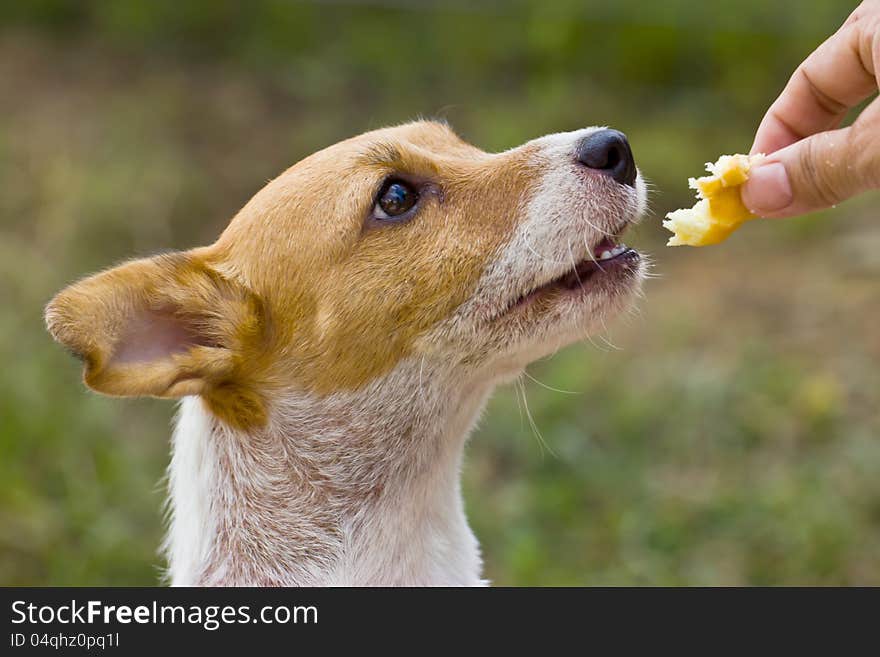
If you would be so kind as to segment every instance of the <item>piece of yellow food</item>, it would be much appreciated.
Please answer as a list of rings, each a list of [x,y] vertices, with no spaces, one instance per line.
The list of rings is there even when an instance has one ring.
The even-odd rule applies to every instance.
[[[715,164],[707,163],[706,168],[710,175],[695,179],[689,178],[689,186],[697,191],[698,202],[693,208],[676,210],[667,214],[663,226],[675,234],[667,242],[668,246],[686,245],[701,246],[721,243],[743,222],[756,218],[744,205],[740,196],[740,186],[747,181],[750,169],[765,157],[761,154],[749,155],[736,154],[721,156]]]

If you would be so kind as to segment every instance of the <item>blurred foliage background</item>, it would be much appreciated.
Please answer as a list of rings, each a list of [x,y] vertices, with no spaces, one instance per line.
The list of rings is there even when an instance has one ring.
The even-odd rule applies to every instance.
[[[66,282],[127,257],[210,242],[260,185],[306,154],[349,135],[422,115],[447,118],[465,138],[489,150],[504,149],[545,133],[607,123],[628,132],[643,173],[653,181],[652,213],[628,241],[654,254],[656,265],[638,316],[617,322],[606,334],[531,367],[522,389],[548,451],[536,438],[514,387],[500,390],[470,444],[465,475],[467,509],[485,552],[487,576],[498,584],[724,584],[880,584],[880,223],[873,194],[819,216],[749,225],[720,248],[666,250],[659,220],[666,211],[691,203],[685,180],[721,153],[746,151],[763,112],[802,58],[838,26],[855,4],[834,0],[641,1],[615,0],[228,2],[222,0],[135,2],[33,0],[0,5],[0,373],[0,583],[16,585],[148,585],[159,582],[162,489],[172,405],[157,400],[111,401],[85,392],[77,363],[50,341],[41,323],[41,307]]]

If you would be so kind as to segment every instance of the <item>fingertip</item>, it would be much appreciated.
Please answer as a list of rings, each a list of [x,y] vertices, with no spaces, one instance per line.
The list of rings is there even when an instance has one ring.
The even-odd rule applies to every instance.
[[[756,166],[750,173],[749,179],[743,186],[741,190],[741,197],[744,204],[753,214],[764,217],[784,211],[793,202],[793,191],[785,165],[780,162],[773,162]]]

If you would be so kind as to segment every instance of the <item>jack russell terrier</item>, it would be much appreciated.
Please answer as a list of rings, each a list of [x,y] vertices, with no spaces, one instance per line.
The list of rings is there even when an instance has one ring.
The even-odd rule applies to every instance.
[[[639,253],[617,242],[621,232],[643,214],[646,192],[625,136],[616,130],[592,128],[546,136],[499,154],[484,153],[437,122],[417,122],[362,134],[309,156],[269,183],[248,202],[213,245],[125,263],[75,283],[58,294],[46,308],[46,322],[53,337],[83,360],[85,385],[107,395],[182,398],[169,470],[170,526],[164,549],[172,585],[481,585],[481,551],[464,515],[459,479],[464,443],[495,384],[518,376],[527,364],[595,331],[633,302],[646,267]]]

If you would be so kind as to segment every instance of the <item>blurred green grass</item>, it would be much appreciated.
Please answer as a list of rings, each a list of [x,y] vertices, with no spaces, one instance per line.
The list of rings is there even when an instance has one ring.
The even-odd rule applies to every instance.
[[[465,475],[467,509],[484,548],[489,579],[501,584],[880,584],[880,286],[880,236],[876,194],[843,205],[833,212],[794,221],[751,224],[721,248],[665,250],[658,217],[691,201],[685,180],[720,153],[746,150],[761,114],[799,60],[839,24],[850,9],[838,0],[702,2],[398,2],[112,3],[39,1],[0,6],[0,181],[0,354],[0,583],[16,585],[152,584],[158,582],[163,470],[167,462],[170,404],[154,400],[111,401],[87,393],[79,382],[79,365],[49,340],[42,326],[41,307],[64,283],[127,257],[210,242],[233,214],[265,181],[302,156],[351,134],[421,115],[446,117],[464,137],[489,150],[504,149],[541,134],[601,123],[627,131],[642,169],[654,183],[653,210],[632,240],[655,255],[657,279],[649,281],[638,314],[615,323],[607,334],[532,366],[523,384],[530,414],[548,447],[541,447],[514,388],[500,390],[469,446]]]

